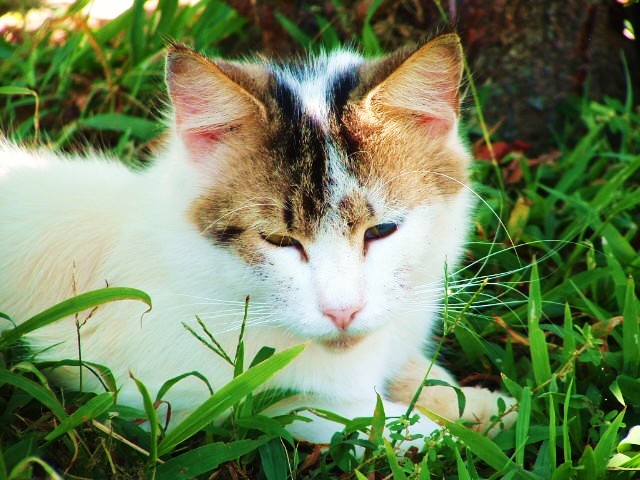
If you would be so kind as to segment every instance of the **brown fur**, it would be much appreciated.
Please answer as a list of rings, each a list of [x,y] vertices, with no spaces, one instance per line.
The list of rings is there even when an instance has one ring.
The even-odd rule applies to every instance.
[[[228,90],[239,103],[232,129],[223,131],[220,142],[226,147],[225,155],[217,169],[215,185],[193,204],[191,216],[198,227],[216,241],[227,244],[253,263],[262,261],[257,248],[264,236],[273,234],[291,236],[303,243],[316,235],[322,217],[330,212],[344,224],[345,233],[361,242],[364,230],[379,220],[367,200],[367,190],[382,194],[391,210],[398,207],[410,209],[459,191],[466,182],[467,155],[450,150],[446,142],[447,131],[441,131],[450,119],[424,117],[419,113],[398,107],[395,96],[405,94],[415,81],[418,89],[431,76],[449,89],[441,96],[427,99],[436,117],[446,111],[458,115],[457,88],[461,73],[461,49],[456,36],[445,36],[418,49],[402,50],[384,59],[365,63],[358,73],[360,83],[353,89],[340,117],[331,119],[330,130],[337,144],[353,151],[342,160],[364,189],[360,192],[350,195],[333,206],[324,203],[322,191],[329,180],[314,157],[321,153],[311,147],[314,133],[308,120],[302,116],[298,126],[289,124],[274,95],[278,87],[263,65],[219,61],[211,62],[180,46],[175,46],[169,62],[168,83],[171,89],[173,76],[189,74],[197,92],[205,84]],[[296,130],[298,144],[291,149],[292,128]],[[433,71],[417,68],[426,63],[434,65]],[[225,108],[224,104],[205,108]]]
[[[460,418],[472,423],[472,428],[477,431],[484,432],[493,424],[492,417],[496,416],[498,412],[497,401],[500,395],[483,388],[469,387],[460,387],[466,399],[466,406],[463,414],[459,416],[458,401],[454,388],[442,386],[424,387],[417,401],[417,406],[434,412],[450,420],[454,421]],[[427,360],[423,358],[413,358],[393,381],[388,388],[390,398],[397,402],[409,404],[423,381],[425,373],[430,368]],[[452,385],[456,385],[453,378],[443,367],[433,364],[428,379],[444,381]],[[509,411],[501,418],[494,418],[496,424],[501,423],[508,427],[516,421],[516,413]],[[497,433],[501,429],[497,426],[490,431],[491,435]]]

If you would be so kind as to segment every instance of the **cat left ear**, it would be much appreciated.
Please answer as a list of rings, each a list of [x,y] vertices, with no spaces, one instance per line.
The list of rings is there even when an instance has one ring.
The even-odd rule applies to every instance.
[[[365,101],[375,110],[390,114],[407,114],[430,131],[444,133],[454,126],[460,110],[459,90],[463,69],[463,52],[459,37],[455,33],[440,36],[429,42],[408,56],[379,84],[370,92]]]
[[[166,81],[172,103],[174,107],[176,125],[187,146],[204,147],[211,146],[224,141],[228,133],[239,130],[244,126],[249,126],[265,115],[265,108],[258,99],[238,82],[236,76],[249,77],[252,72],[242,73],[240,67],[229,62],[221,63],[210,61],[186,47],[174,45],[168,50],[166,66]],[[258,83],[254,78],[244,83]]]

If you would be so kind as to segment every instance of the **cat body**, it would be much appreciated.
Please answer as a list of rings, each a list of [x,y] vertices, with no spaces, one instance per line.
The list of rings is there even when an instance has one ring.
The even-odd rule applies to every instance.
[[[299,406],[325,408],[347,417],[372,415],[376,391],[385,394],[387,416],[401,416],[431,362],[424,357],[441,302],[445,269],[454,265],[462,252],[471,204],[466,171],[470,159],[457,134],[458,90],[463,63],[458,37],[446,34],[417,49],[370,61],[346,50],[323,55],[306,64],[210,61],[179,45],[170,50],[167,62],[167,83],[173,107],[166,137],[149,168],[133,172],[112,158],[70,158],[44,151],[30,151],[4,142],[0,147],[0,309],[19,322],[75,294],[108,286],[132,286],[151,295],[153,308],[136,301],[114,302],[31,333],[27,339],[38,360],[78,359],[77,320],[80,325],[82,360],[107,366],[117,376],[120,402],[140,406],[141,398],[129,376],[129,371],[155,394],[166,380],[194,370],[204,374],[216,391],[233,377],[233,369],[198,341],[182,324],[201,332],[196,315],[229,353],[235,349],[247,295],[251,296],[245,342],[249,360],[265,345],[280,350],[309,341],[303,353],[268,384],[301,392],[279,410]],[[191,376],[169,391],[166,398],[176,416],[191,411],[209,396],[203,381]],[[468,407],[464,417],[486,423],[495,411],[497,395],[482,389],[466,389]],[[455,395],[447,387],[429,387],[420,402],[451,418],[457,417]],[[295,422],[291,428],[299,438],[326,443],[338,426],[317,419],[311,423]],[[78,388],[78,368],[65,366],[51,373],[57,384]],[[90,375],[83,375],[84,388],[100,391],[101,385]],[[432,376],[455,384],[446,370],[434,365]],[[423,418],[416,428],[428,434],[437,426]]]

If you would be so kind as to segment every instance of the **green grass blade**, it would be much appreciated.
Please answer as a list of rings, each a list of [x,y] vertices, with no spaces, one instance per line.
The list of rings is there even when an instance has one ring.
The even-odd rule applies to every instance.
[[[393,480],[407,480],[407,476],[400,466],[398,460],[396,456],[395,451],[391,444],[388,440],[384,439],[384,443],[386,455],[389,465],[393,475]]]
[[[502,380],[505,386],[511,395],[515,398],[520,398],[522,394],[523,387],[519,385],[519,384],[503,374],[502,376]]]
[[[576,342],[574,334],[573,320],[570,307],[568,303],[565,303],[564,313],[563,336],[562,361],[565,363],[571,359],[576,349]]]
[[[2,86],[0,89],[0,95],[36,95],[36,92],[30,89],[25,87],[7,86]]]
[[[375,55],[380,54],[381,50],[380,44],[374,31],[371,22],[372,17],[382,4],[384,0],[373,0],[369,5],[363,24],[362,35],[362,42],[365,53],[369,55]]]
[[[234,366],[234,377],[238,376],[244,371],[245,353],[244,339],[248,317],[248,313],[250,298],[248,295],[245,300],[244,313],[235,353],[233,364]]]
[[[38,362],[37,366],[40,370],[51,369],[50,371],[53,371],[57,368],[69,366],[79,367],[82,366],[90,372],[106,391],[113,393],[115,396],[115,402],[117,402],[117,394],[118,388],[116,380],[112,372],[106,366],[91,362],[90,362],[67,359],[66,360],[54,361]]]
[[[542,299],[538,269],[537,261],[534,258],[531,265],[531,271],[529,288],[528,307],[528,324],[529,328],[534,327],[539,327],[539,322],[542,315]]]
[[[628,404],[637,405],[640,401],[640,378],[634,378],[623,375],[619,375],[616,380],[617,385],[623,398],[627,400],[624,404]]]
[[[158,123],[147,119],[124,114],[114,113],[106,113],[96,115],[78,120],[78,125],[82,127],[87,128],[124,133],[129,132],[134,137],[142,141],[148,141],[154,138],[160,134],[161,129]]]
[[[130,52],[131,50],[132,61],[133,65],[137,65],[141,60],[144,54],[145,40],[144,33],[146,13],[144,7],[146,0],[134,0],[132,8],[132,15],[129,30]]]
[[[173,24],[174,24],[176,12],[179,4],[178,0],[160,0],[158,4],[158,9],[161,15],[153,36],[157,38],[163,35],[169,34]]]
[[[598,467],[592,447],[589,445],[587,445],[580,460],[579,465],[581,467],[581,471],[580,480],[598,480]]]
[[[284,439],[292,446],[294,445],[295,441],[292,435],[287,431],[279,420],[283,417],[278,417],[278,419],[272,418],[262,415],[255,415],[248,417],[242,417],[235,420],[234,421],[237,426],[248,429],[256,429],[272,437],[279,437]]]
[[[531,358],[534,375],[537,385],[541,385],[547,382],[551,377],[551,368],[550,364],[546,338],[543,331],[539,326],[539,322],[542,315],[542,299],[538,269],[536,260],[534,258],[532,265],[528,306],[528,321]]]
[[[368,480],[366,476],[361,473],[360,471],[356,470],[354,470],[354,474],[355,474],[357,480]]]
[[[279,439],[273,439],[268,442],[260,446],[258,450],[260,456],[262,469],[264,474],[268,480],[277,480],[286,479],[289,469],[289,465],[284,447],[284,446]]]
[[[530,346],[534,377],[537,385],[541,385],[547,382],[551,377],[551,371],[546,338],[542,330],[539,327],[535,327],[530,330],[529,335]]]
[[[456,460],[457,472],[457,478],[460,480],[471,480],[471,476],[463,460],[458,447],[457,448],[457,444],[454,448],[454,452]]]
[[[0,337],[0,350],[9,347],[17,341],[23,336],[33,331],[55,322],[66,317],[103,304],[115,301],[128,300],[137,300],[146,303],[151,309],[151,298],[145,293],[136,289],[121,287],[109,287],[84,293],[70,299],[64,301],[38,314],[14,328],[9,330],[5,330]]]
[[[114,395],[110,392],[106,392],[94,397],[65,419],[51,432],[45,436],[45,440],[49,442],[85,423],[98,417],[109,410],[114,404]]]
[[[593,452],[598,474],[598,477],[602,477],[606,470],[606,465],[616,449],[618,437],[618,432],[621,426],[625,414],[625,410],[621,411],[607,428],[601,437]]]
[[[315,18],[318,24],[320,31],[322,42],[323,47],[330,51],[330,50],[335,49],[340,47],[341,43],[339,35],[335,28],[333,26],[331,21],[324,17],[320,15],[316,15]]]
[[[158,391],[156,398],[156,402],[161,400],[166,394],[175,384],[184,379],[190,377],[195,377],[202,381],[207,387],[212,396],[214,392],[207,378],[198,371],[192,371],[177,376],[170,379],[166,381]]]
[[[6,464],[4,458],[4,452],[2,448],[2,446],[0,446],[0,480],[6,480],[8,476],[8,474]]]
[[[431,474],[428,463],[429,461],[429,456],[425,455],[421,463],[420,469],[419,480],[429,480],[431,477],[432,479]]]
[[[609,241],[605,238],[602,239],[602,247],[606,260],[611,279],[614,283],[613,287],[617,305],[622,312],[624,310],[625,300],[625,295],[627,287],[628,278],[616,254],[613,250]]]
[[[28,95],[34,97],[34,109],[33,122],[35,134],[35,139],[37,139],[39,135],[40,125],[40,97],[37,92],[28,88],[23,87],[11,86],[2,86],[0,89],[0,95]]]
[[[306,345],[298,345],[277,354],[236,377],[208,399],[181,423],[168,433],[159,446],[159,456],[170,452],[176,445],[189,438],[218,417],[222,415],[233,405],[248,395],[296,358],[304,349]]]
[[[30,471],[31,464],[38,464],[46,474],[49,480],[63,480],[63,477],[58,474],[52,466],[40,458],[34,456],[25,458],[18,464],[14,467],[8,477],[9,480],[23,480],[28,477],[25,475]]]
[[[74,3],[70,5],[68,10],[67,13],[70,14],[76,14],[81,12],[92,0],[78,0],[74,2]]]
[[[137,388],[143,399],[143,405],[149,426],[149,462],[151,466],[155,466],[158,458],[158,443],[159,421],[156,409],[155,409],[153,401],[146,386],[140,381],[139,382],[130,371],[129,376],[135,383]]]
[[[158,465],[156,469],[156,480],[187,480],[195,477],[198,475],[212,471],[225,462],[234,460],[248,453],[255,451],[262,445],[271,440],[271,436],[266,436],[253,440],[241,440],[227,444],[223,443],[214,443],[197,448]]]
[[[556,413],[555,402],[552,394],[548,397],[549,419],[549,438],[548,451],[550,470],[552,474],[555,472],[557,464],[557,453],[556,449],[557,445],[556,436],[557,436]]]
[[[570,464],[572,459],[572,451],[570,437],[570,419],[569,417],[570,403],[574,381],[574,377],[571,377],[564,399],[563,420],[562,430],[563,438],[563,451],[565,464]]]
[[[640,361],[640,312],[638,312],[638,300],[635,294],[635,286],[633,278],[629,277],[627,284],[623,317],[623,372],[630,377],[634,377],[638,376]]]
[[[286,32],[297,42],[305,48],[310,49],[313,43],[313,39],[308,35],[301,30],[296,24],[279,11],[275,11],[275,16],[277,20]]]
[[[466,406],[466,398],[461,388],[452,385],[445,381],[440,380],[436,379],[428,379],[423,382],[424,387],[437,386],[442,386],[447,387],[453,389],[456,394],[457,400],[458,414],[461,418]]]
[[[479,433],[447,419],[431,411],[425,409],[418,406],[417,408],[434,421],[444,426],[455,436],[461,441],[478,457],[493,468],[498,472],[504,472],[517,470],[521,478],[538,478],[537,476],[527,472],[521,471],[517,464],[506,455],[498,445],[488,438]]]
[[[249,368],[253,368],[253,367],[271,357],[275,352],[275,348],[265,346],[260,349],[251,362]]]
[[[384,408],[384,404],[380,395],[376,393],[376,405],[373,414],[369,439],[370,442],[380,445],[382,442],[384,431],[386,416]]]
[[[7,383],[15,387],[20,389],[35,399],[46,407],[61,421],[68,417],[62,405],[52,392],[41,385],[31,380],[7,370],[0,369],[0,385]]]
[[[521,466],[524,466],[525,448],[527,442],[531,413],[531,390],[527,385],[522,389],[522,394],[520,398],[519,411],[516,426],[516,463]]]
[[[607,321],[609,316],[606,312],[593,302],[587,298],[587,297],[574,282],[570,280],[569,283],[574,289],[576,294],[581,298],[584,303],[586,307],[598,320],[603,322]]]

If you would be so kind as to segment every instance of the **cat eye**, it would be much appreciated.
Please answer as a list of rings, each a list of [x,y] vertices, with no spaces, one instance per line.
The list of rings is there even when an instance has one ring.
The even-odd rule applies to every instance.
[[[275,246],[282,247],[293,247],[297,249],[303,249],[302,244],[297,240],[292,237],[288,236],[274,234],[272,235],[267,235],[261,234],[262,238],[267,242]]]
[[[391,222],[379,224],[369,228],[365,231],[364,237],[365,241],[375,240],[384,238],[394,233],[398,228],[398,224]]]

